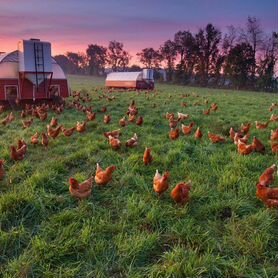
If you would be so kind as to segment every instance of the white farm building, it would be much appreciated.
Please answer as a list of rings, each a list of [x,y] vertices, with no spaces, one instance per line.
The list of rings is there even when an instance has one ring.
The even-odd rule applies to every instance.
[[[113,72],[108,74],[106,79],[105,86],[109,88],[124,88],[145,89],[153,89],[154,87],[153,70],[149,69],[143,69],[142,71],[138,72]]]

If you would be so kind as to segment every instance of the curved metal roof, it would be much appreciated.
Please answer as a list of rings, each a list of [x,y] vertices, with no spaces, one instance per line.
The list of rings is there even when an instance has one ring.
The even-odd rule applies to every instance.
[[[9,53],[0,54],[0,63],[9,62],[13,62],[18,63],[19,61],[19,51],[17,50]],[[56,60],[52,57],[52,64],[57,64]]]
[[[10,53],[5,53],[0,55],[0,63],[5,62],[18,62],[18,51],[14,51]]]
[[[18,77],[18,73],[19,69],[18,68],[19,58],[18,51],[14,51],[9,53],[0,54],[0,79],[17,79]],[[61,67],[60,66],[52,56],[52,63],[53,79],[66,79],[66,77]]]

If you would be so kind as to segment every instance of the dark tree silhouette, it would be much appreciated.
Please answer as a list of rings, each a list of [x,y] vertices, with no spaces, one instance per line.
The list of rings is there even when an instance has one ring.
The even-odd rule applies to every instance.
[[[233,46],[235,46],[235,42],[236,44],[238,30],[232,25],[228,25],[230,26],[227,26],[227,31],[229,31],[225,34],[223,38],[222,49],[224,55],[228,54],[228,53]]]
[[[133,72],[137,72],[142,70],[140,66],[135,64],[134,64],[129,67],[129,71]]]
[[[268,91],[272,91],[275,87],[276,86],[274,77],[275,73],[275,65],[278,59],[278,34],[277,32],[273,32],[271,36],[267,39],[265,41],[263,44],[262,49],[262,53],[258,63],[257,69],[258,79],[257,85],[264,90]]]
[[[113,71],[140,71],[142,66],[147,68],[158,69],[161,65],[165,66],[168,80],[185,84],[207,86],[218,86],[222,87],[230,86],[240,88],[274,91],[272,90],[278,90],[277,66],[278,56],[278,34],[274,32],[270,35],[264,33],[261,27],[260,22],[256,17],[249,17],[244,28],[236,28],[232,25],[227,27],[227,32],[222,36],[220,31],[210,23],[200,30],[195,34],[188,30],[175,32],[173,39],[165,41],[157,51],[151,47],[142,49],[142,51],[136,54],[140,62],[139,66],[135,65],[128,67],[131,57],[124,47],[123,43],[116,41],[110,41],[107,48],[97,44],[90,44],[86,50],[86,55],[79,53],[69,52],[65,55],[59,55],[55,57],[57,61],[66,73],[77,74],[83,73],[94,75],[102,75],[106,66],[111,67]]]
[[[73,74],[77,72],[76,66],[69,60],[67,56],[63,55],[57,55],[53,57],[56,61],[61,67],[65,73],[69,74]]]
[[[102,75],[104,71],[107,58],[107,50],[105,47],[95,44],[90,44],[87,49],[86,51],[88,63],[89,73],[92,75]]]
[[[67,52],[67,54],[66,55],[70,62],[74,65],[74,69],[75,69],[73,73],[77,74],[84,73],[84,69],[86,68],[86,57],[85,55],[81,53]]]
[[[254,63],[253,49],[251,45],[246,43],[240,43],[242,44],[238,44],[229,51],[227,58],[227,62],[224,68],[225,73],[232,81],[236,88],[245,88],[248,83],[249,78],[250,80],[251,73],[251,69]]]
[[[252,65],[251,70],[251,75],[253,80],[255,79],[256,67],[256,55],[263,42],[264,38],[264,35],[262,30],[261,27],[260,21],[255,17],[251,17],[249,16],[246,23],[246,28],[242,30],[241,31],[240,39],[241,41],[249,44],[252,46],[254,61],[254,65]]]
[[[124,50],[124,46],[123,43],[118,42],[114,40],[115,41],[110,41],[109,44],[107,52],[107,61],[110,66],[111,66],[113,71],[124,70],[122,71],[126,70],[128,65],[131,58],[131,57],[128,52]]]
[[[141,51],[141,52],[136,54],[139,58],[139,60],[145,67],[150,68],[157,68],[161,65],[160,64],[162,58],[159,52],[160,51],[157,51],[152,48],[146,48]]]
[[[194,37],[190,31],[178,31],[174,36],[174,41],[176,46],[176,50],[179,57],[179,62],[176,66],[177,71],[176,74],[176,80],[181,81],[188,83],[193,74],[196,65],[197,59],[197,55],[196,57],[197,51],[196,42]]]
[[[195,35],[196,40],[197,52],[198,62],[196,67],[196,71],[200,79],[201,85],[207,85],[209,77],[216,75],[216,63],[218,59],[219,50],[218,48],[221,38],[221,32],[217,29],[211,24],[208,24],[205,29],[200,29],[196,36]]]
[[[166,61],[167,67],[168,80],[172,82],[172,78],[174,69],[174,63],[177,55],[176,46],[174,42],[170,40],[167,40],[160,48],[160,50],[161,58]]]

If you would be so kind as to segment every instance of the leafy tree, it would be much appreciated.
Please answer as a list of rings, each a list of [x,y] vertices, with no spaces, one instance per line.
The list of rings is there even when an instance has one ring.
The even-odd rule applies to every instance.
[[[110,41],[109,44],[107,54],[107,61],[110,66],[111,66],[113,71],[124,70],[126,70],[128,65],[131,58],[131,57],[128,52],[123,49],[124,46],[123,43],[118,42],[114,40],[115,41]]]
[[[226,26],[228,31],[224,36],[222,46],[222,50],[224,55],[228,54],[229,50],[234,46],[237,40],[237,35],[238,31],[237,30],[233,25]]]
[[[176,79],[180,81],[186,82],[192,77],[197,60],[196,57],[196,50],[197,50],[196,46],[196,42],[194,37],[190,31],[178,31],[174,36],[174,40],[176,48],[177,54],[179,55],[180,59],[179,63],[176,66],[177,71],[176,74]]]
[[[227,57],[229,52],[235,45],[237,41],[238,37],[238,29],[236,29],[233,25],[229,25],[228,27],[227,25],[227,33],[225,33],[223,38],[222,41],[222,45],[219,51],[218,57],[216,63],[216,68],[215,72],[216,80],[216,84],[222,86],[225,84],[226,78],[225,73],[223,74],[222,70],[226,63]],[[220,81],[221,78],[221,83]]]
[[[197,61],[196,71],[200,78],[201,85],[207,85],[209,77],[216,75],[216,63],[219,57],[218,58],[219,51],[218,46],[220,42],[221,38],[221,32],[217,29],[211,24],[208,24],[204,29],[200,29],[196,36],[195,36],[197,51],[198,63]]]
[[[76,74],[80,73],[84,73],[84,70],[86,66],[86,59],[85,61],[86,56],[85,55],[81,53],[67,52],[67,54],[66,55],[69,60],[74,66],[74,71],[72,73]]]
[[[248,80],[250,76],[250,71],[254,63],[253,49],[251,45],[246,43],[241,43],[230,49],[229,53],[228,53],[226,65],[225,64],[224,70],[225,74],[229,77],[237,89],[238,88],[242,88],[246,87],[247,84],[248,86]]]
[[[150,68],[157,68],[161,65],[160,64],[162,58],[159,52],[160,51],[157,51],[152,48],[146,48],[142,50],[142,52],[136,54],[139,58],[139,60],[145,67]]]
[[[140,66],[138,65],[133,64],[133,66],[132,64],[129,68],[129,71],[132,72],[141,71],[142,70]]]
[[[184,60],[185,59],[190,58],[187,56],[189,56],[188,54],[192,52],[191,50],[194,43],[194,37],[190,31],[178,31],[174,36],[174,40],[176,48],[177,53],[180,55],[180,62],[181,64]]]
[[[274,32],[273,32],[271,36],[264,42],[262,49],[263,52],[259,60],[259,61],[257,69],[258,79],[258,85],[261,89],[269,91],[273,91],[275,89],[276,85],[276,81],[274,77],[275,75],[275,66],[278,59],[278,33]]]
[[[264,38],[264,36],[263,32],[261,28],[260,21],[255,17],[251,17],[249,16],[247,20],[246,26],[245,30],[241,30],[241,34],[240,39],[243,42],[250,44],[252,47],[253,53],[254,63],[251,68],[251,75],[253,80],[255,79],[256,65],[256,55],[263,42]]]
[[[64,72],[68,74],[72,74],[76,73],[76,66],[72,63],[73,62],[69,60],[67,56],[63,55],[56,55],[54,58],[59,65],[60,65]]]
[[[87,49],[86,51],[88,63],[89,73],[93,75],[99,75],[103,74],[107,58],[107,50],[105,47],[95,44],[90,44]]]
[[[173,73],[174,67],[174,63],[177,55],[176,46],[174,42],[170,40],[167,40],[160,48],[160,50],[161,58],[166,61],[167,65],[168,80],[169,79],[171,82]]]

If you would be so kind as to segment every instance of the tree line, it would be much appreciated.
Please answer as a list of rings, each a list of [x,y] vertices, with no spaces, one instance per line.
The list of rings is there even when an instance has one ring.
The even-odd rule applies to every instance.
[[[227,32],[223,34],[211,22],[194,34],[189,30],[182,30],[175,33],[172,40],[165,41],[158,49],[150,48],[145,48],[140,52],[136,54],[138,60],[144,67],[156,70],[164,68],[167,74],[167,81],[188,85],[219,87],[225,87],[239,89],[248,89],[270,91],[278,91],[278,81],[275,75],[275,69],[278,56],[278,32],[267,34],[263,32],[260,22],[256,17],[248,17],[246,24],[244,28],[237,28],[232,25],[227,27]],[[65,55],[54,56],[57,61],[67,73],[76,74],[103,75],[106,67],[114,71],[133,71],[140,70],[140,66],[136,65],[130,66],[131,55],[124,48],[123,43],[115,41],[110,41],[108,47],[106,47],[96,44],[89,44],[86,53],[77,53],[69,52]]]

